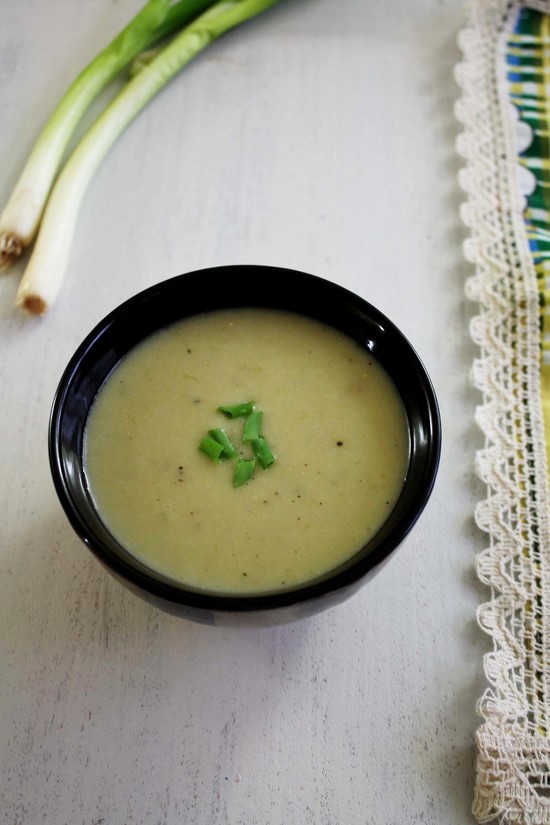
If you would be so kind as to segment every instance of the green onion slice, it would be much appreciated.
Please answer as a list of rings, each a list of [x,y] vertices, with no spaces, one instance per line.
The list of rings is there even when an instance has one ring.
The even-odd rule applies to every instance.
[[[206,436],[199,444],[199,449],[203,451],[212,460],[220,462],[222,460],[224,453],[224,446],[210,436]]]
[[[209,430],[209,436],[222,446],[223,448],[224,457],[233,458],[237,458],[237,452],[235,448],[224,430],[219,428]]]
[[[217,410],[232,419],[240,417],[246,417],[253,413],[255,406],[255,402],[247,402],[238,404],[225,406],[220,406]]]
[[[233,482],[233,486],[237,487],[241,486],[250,480],[253,475],[256,463],[255,459],[246,460],[242,459],[239,459],[236,465]]]
[[[245,442],[251,442],[260,437],[261,431],[262,415],[263,415],[262,411],[257,410],[251,412],[246,419],[243,430],[242,441]]]
[[[274,454],[271,450],[265,438],[261,435],[260,435],[252,441],[252,448],[257,459],[263,469],[267,469],[272,464],[273,464],[276,458]]]

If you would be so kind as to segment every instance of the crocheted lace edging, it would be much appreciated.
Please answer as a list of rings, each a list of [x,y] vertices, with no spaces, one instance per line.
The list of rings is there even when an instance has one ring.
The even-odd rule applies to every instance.
[[[517,114],[508,99],[505,52],[506,42],[522,4],[503,0],[473,0],[468,7],[468,24],[458,37],[463,58],[455,73],[462,93],[455,110],[463,129],[456,146],[465,163],[458,179],[467,196],[460,213],[470,233],[463,250],[476,271],[466,284],[466,295],[479,304],[479,313],[471,322],[471,336],[481,350],[472,370],[473,381],[482,394],[482,402],[475,417],[485,436],[485,444],[476,457],[476,471],[487,486],[487,496],[476,508],[476,522],[489,536],[489,547],[477,557],[478,578],[490,587],[490,599],[478,609],[478,624],[492,637],[493,649],[484,656],[484,669],[489,686],[477,705],[483,721],[476,734],[477,768],[473,813],[481,824],[498,818],[503,824],[550,825],[550,527],[546,453],[540,391],[539,293],[523,215],[525,200],[521,192],[515,135]],[[550,14],[550,0],[523,4]]]

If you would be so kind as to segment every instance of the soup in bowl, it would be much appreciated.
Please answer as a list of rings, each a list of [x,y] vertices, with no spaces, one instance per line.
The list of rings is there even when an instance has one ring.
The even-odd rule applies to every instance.
[[[131,589],[167,611],[210,624],[281,623],[312,614],[343,600],[357,590],[386,560],[409,532],[429,498],[437,470],[440,447],[440,420],[433,387],[416,353],[395,326],[365,300],[330,282],[304,273],[268,267],[238,266],[204,270],[170,279],[131,298],[106,317],[77,349],[62,378],[52,408],[49,443],[52,474],[61,503],[76,532],[115,576]]]

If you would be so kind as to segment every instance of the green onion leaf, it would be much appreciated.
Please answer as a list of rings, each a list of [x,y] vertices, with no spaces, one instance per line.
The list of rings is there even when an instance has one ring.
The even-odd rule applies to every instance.
[[[267,469],[276,459],[265,438],[261,435],[252,441],[252,448],[257,459],[263,469]]]
[[[255,402],[244,402],[246,403],[224,406],[220,406],[217,410],[232,419],[240,417],[247,417],[255,410]]]
[[[243,430],[242,442],[252,442],[260,436],[261,431],[262,415],[263,415],[262,411],[253,411],[246,419]]]
[[[200,443],[199,448],[201,450],[212,460],[220,462],[223,458],[224,450],[224,446],[210,436],[206,436]]]
[[[233,458],[237,458],[237,452],[229,438],[223,429],[219,428],[209,430],[209,435],[218,443],[223,447],[223,457]]]
[[[144,107],[177,73],[215,40],[225,33],[274,5],[280,0],[217,0],[185,27],[162,49],[149,65],[132,78],[113,99],[82,139],[67,161],[50,192],[51,172],[41,174],[49,195],[35,246],[22,278],[16,295],[15,304],[33,314],[43,314],[57,297],[68,263],[71,240],[75,230],[78,211],[87,189],[98,167],[115,141]],[[3,213],[1,227],[4,249],[1,260],[9,258],[24,245],[7,232]],[[167,0],[157,0],[156,6],[162,6],[163,14],[154,24],[153,31],[159,32],[166,19]],[[133,43],[123,62],[128,62],[138,50]],[[139,47],[151,45],[151,34],[148,30]],[[57,172],[59,158],[55,156],[52,169]],[[32,173],[24,171],[25,180]],[[65,97],[63,106],[68,105]]]
[[[239,459],[236,466],[234,475],[233,484],[234,487],[240,487],[251,479],[253,475],[256,463],[255,459],[246,460],[242,459]]]
[[[0,217],[0,268],[11,264],[32,241],[37,232],[41,216],[67,146],[80,121],[94,100],[116,75],[142,51],[187,25],[212,4],[213,0],[181,0],[172,6],[170,0],[149,0],[127,25],[88,65],[72,83],[44,126],[34,146],[12,194]]]

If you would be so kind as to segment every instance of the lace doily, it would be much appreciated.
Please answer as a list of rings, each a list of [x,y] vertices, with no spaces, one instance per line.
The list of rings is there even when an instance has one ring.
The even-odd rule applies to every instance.
[[[481,352],[473,367],[473,379],[483,396],[475,416],[485,435],[485,446],[476,456],[476,470],[487,486],[487,497],[477,506],[476,521],[489,537],[489,547],[477,557],[479,578],[490,587],[490,599],[478,609],[479,624],[492,638],[492,650],[483,658],[488,687],[478,704],[483,721],[477,732],[477,772],[473,812],[480,823],[493,822],[550,825],[550,525],[546,450],[541,394],[541,369],[540,292],[525,216],[531,176],[518,162],[526,130],[518,125],[518,114],[511,102],[506,51],[524,5],[550,15],[550,1],[522,3],[499,0],[474,0],[468,8],[468,23],[459,40],[464,59],[455,72],[463,95],[457,104],[457,115],[463,126],[457,149],[466,162],[459,179],[468,197],[461,210],[470,235],[464,252],[476,269],[467,286],[467,295],[479,304],[480,312],[471,322],[471,333]],[[550,107],[550,72],[542,79]],[[550,50],[550,36],[536,43],[543,50]]]

